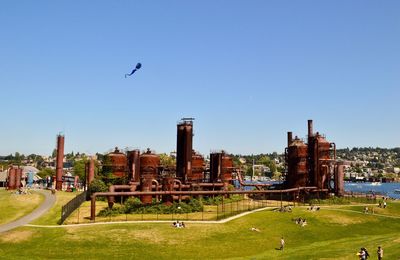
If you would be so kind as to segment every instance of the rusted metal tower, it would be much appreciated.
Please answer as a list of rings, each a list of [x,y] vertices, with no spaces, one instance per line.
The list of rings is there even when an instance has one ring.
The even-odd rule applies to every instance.
[[[64,135],[59,134],[57,137],[57,148],[56,167],[56,190],[61,190],[63,181],[62,179],[63,173],[63,168],[64,148],[64,143],[65,139]]]
[[[191,175],[192,167],[192,153],[193,149],[192,145],[193,135],[193,122],[194,118],[182,118],[180,123],[178,123],[177,128],[177,140],[176,171],[176,177],[184,182],[188,181],[186,176]]]

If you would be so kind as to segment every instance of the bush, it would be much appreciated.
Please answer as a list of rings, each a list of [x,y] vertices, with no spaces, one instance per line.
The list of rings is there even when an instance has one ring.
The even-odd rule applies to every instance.
[[[175,202],[169,206],[161,202],[154,202],[150,205],[146,205],[142,204],[138,198],[130,198],[125,201],[124,205],[119,207],[115,207],[112,209],[104,209],[100,211],[99,216],[113,216],[119,214],[124,214],[135,213],[142,214],[140,213],[159,214],[170,214],[185,213],[198,212],[203,210],[203,204],[199,200],[193,199],[186,202],[178,202],[180,203]]]
[[[103,181],[98,179],[94,179],[89,186],[88,191],[89,189],[90,194],[92,194],[96,192],[106,192],[108,191],[108,187],[107,186]]]
[[[205,198],[203,201],[204,204],[207,205],[219,205],[223,203],[229,203],[242,200],[243,199],[241,195],[236,194],[234,195],[229,196],[231,197],[225,198],[223,196],[209,197]]]

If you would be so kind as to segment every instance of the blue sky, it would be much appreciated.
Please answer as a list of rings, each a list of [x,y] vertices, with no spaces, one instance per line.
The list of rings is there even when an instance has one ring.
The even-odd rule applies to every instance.
[[[250,154],[254,153],[283,152],[286,142],[286,131],[305,137],[307,129],[307,119],[314,119],[314,129],[324,134],[339,147],[367,146],[400,147],[400,121],[398,116],[400,95],[400,1],[159,1],[9,1],[0,2],[0,76],[2,123],[0,139],[0,154],[6,155],[14,152],[48,154],[54,149],[57,132],[63,132],[66,137],[66,152],[76,151],[88,153],[105,152],[116,146],[122,147],[151,148],[159,153],[174,151],[176,144],[176,122],[184,116],[195,117],[194,148],[205,154],[216,149],[224,149],[232,153]],[[130,72],[137,62],[142,62],[142,69],[126,80],[123,75]]]

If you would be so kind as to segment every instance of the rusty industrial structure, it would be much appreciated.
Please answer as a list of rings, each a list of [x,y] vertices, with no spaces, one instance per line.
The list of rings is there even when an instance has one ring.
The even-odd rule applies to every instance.
[[[89,186],[94,179],[95,175],[95,163],[93,158],[89,158],[91,159],[86,163],[85,169],[86,177],[86,182]]]
[[[56,190],[61,190],[62,188],[63,179],[62,178],[63,174],[63,170],[64,152],[64,145],[65,137],[61,134],[57,136],[57,146],[56,165]]]
[[[106,162],[103,166],[103,171],[111,173],[112,177],[124,179],[126,183],[110,185],[109,190],[110,193],[125,192],[140,192],[141,196],[138,196],[143,204],[151,204],[154,200],[169,204],[178,201],[189,199],[188,195],[148,195],[152,192],[171,192],[178,191],[182,192],[197,191],[221,191],[228,190],[228,186],[233,183],[233,175],[234,171],[232,159],[225,152],[213,153],[209,156],[211,157],[210,169],[207,171],[204,157],[193,150],[193,118],[183,118],[177,125],[176,167],[173,168],[160,164],[160,157],[149,149],[143,153],[138,150],[127,151],[126,155],[116,148],[115,151],[108,154]],[[111,208],[115,202],[115,196],[108,196],[108,203]],[[210,172],[207,179],[205,172]]]
[[[8,169],[7,185],[7,189],[12,190],[19,189],[21,186],[22,188],[22,182],[21,184],[23,170],[22,168],[14,166],[10,166]]]
[[[143,153],[139,150],[133,150],[123,153],[117,148],[112,152],[108,154],[107,158],[103,164],[103,170],[113,177],[114,185],[109,186],[109,192],[92,193],[92,207],[91,219],[95,219],[95,200],[97,196],[107,196],[108,206],[112,208],[117,198],[136,197],[140,199],[143,204],[150,204],[156,201],[169,205],[176,201],[182,201],[194,196],[211,196],[218,195],[229,196],[233,194],[267,194],[271,197],[280,195],[281,200],[283,193],[288,200],[308,196],[320,195],[325,196],[332,192],[340,196],[344,194],[343,179],[344,162],[336,161],[336,147],[334,143],[328,142],[324,136],[313,132],[312,120],[308,120],[308,136],[307,143],[297,137],[293,138],[292,132],[288,132],[287,141],[288,145],[285,150],[287,170],[284,182],[271,188],[272,184],[266,183],[246,183],[241,176],[241,169],[234,166],[232,158],[225,151],[211,152],[208,164],[203,156],[193,149],[193,118],[183,118],[177,125],[176,167],[162,165],[159,155],[148,149]],[[239,182],[241,189],[234,189],[232,185],[235,179]],[[94,173],[89,173],[88,178],[88,184],[93,180]],[[254,190],[243,189],[248,186]]]
[[[344,173],[344,162],[336,161],[336,147],[335,143],[327,141],[325,137],[317,132],[313,133],[313,121],[308,119],[308,131],[307,144],[296,136],[293,140],[292,132],[288,132],[287,135],[288,145],[285,151],[286,158],[287,172],[285,184],[285,188],[292,188],[310,186],[314,186],[321,191],[327,191],[323,194],[334,193],[339,196],[344,195],[344,185],[343,181]]]

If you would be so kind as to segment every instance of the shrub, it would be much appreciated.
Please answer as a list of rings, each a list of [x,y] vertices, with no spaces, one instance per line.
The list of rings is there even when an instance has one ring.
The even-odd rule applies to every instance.
[[[108,187],[107,186],[103,181],[98,179],[94,179],[89,186],[88,191],[89,189],[90,194],[92,194],[96,192],[106,192],[108,191]]]

